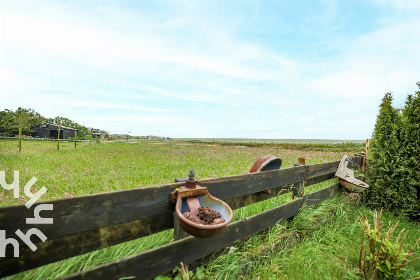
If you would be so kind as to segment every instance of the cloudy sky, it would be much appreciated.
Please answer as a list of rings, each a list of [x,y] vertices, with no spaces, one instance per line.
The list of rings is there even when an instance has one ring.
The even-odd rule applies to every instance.
[[[332,1],[177,1],[0,1],[0,109],[32,108],[47,117],[64,116],[82,124],[116,133],[178,137],[300,138],[337,139],[365,139],[371,136],[382,96],[388,91],[393,91],[395,107],[403,107],[406,96],[415,92],[420,73],[420,0]]]

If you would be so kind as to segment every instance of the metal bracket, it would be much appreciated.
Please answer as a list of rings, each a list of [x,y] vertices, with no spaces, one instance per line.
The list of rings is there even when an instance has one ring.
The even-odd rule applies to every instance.
[[[359,180],[354,177],[354,171],[350,169],[349,169],[348,165],[349,163],[349,159],[347,155],[345,155],[341,160],[337,169],[335,176],[341,179],[340,184],[346,189],[353,192],[362,192],[369,187],[367,184]]]

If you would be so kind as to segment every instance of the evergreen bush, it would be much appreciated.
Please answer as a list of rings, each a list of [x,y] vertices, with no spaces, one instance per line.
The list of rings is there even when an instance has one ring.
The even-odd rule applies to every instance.
[[[364,194],[364,199],[367,205],[374,208],[378,208],[382,207],[388,210],[398,213],[402,213],[414,219],[419,220],[420,210],[420,90],[413,95],[408,95],[405,106],[402,110],[397,109],[392,106],[392,93],[386,93],[381,104],[367,158],[370,170],[366,175],[367,182],[370,187]]]
[[[420,221],[420,91],[418,91],[413,95],[408,95],[403,112],[401,135],[401,141],[402,145],[401,154],[401,166],[400,171],[401,175],[401,179],[399,183],[399,193],[404,199],[399,207],[406,214],[412,218]]]
[[[392,106],[393,95],[389,91],[384,97],[381,104],[367,158],[370,171],[367,175],[367,182],[370,187],[365,193],[365,199],[368,206],[375,207],[382,207],[388,210],[393,210],[397,208],[398,203],[396,200],[405,198],[398,198],[398,183],[400,179],[400,173],[398,172],[400,165],[400,160],[399,155],[401,147],[400,138],[401,116],[400,112]]]

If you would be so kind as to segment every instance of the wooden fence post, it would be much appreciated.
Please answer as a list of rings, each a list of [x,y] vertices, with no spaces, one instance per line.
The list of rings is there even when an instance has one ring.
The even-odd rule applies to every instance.
[[[183,239],[189,236],[189,234],[183,230],[179,223],[177,215],[175,211],[173,212],[174,222],[174,241],[178,240]]]
[[[306,163],[306,158],[305,158],[301,157],[303,158],[298,158],[298,163],[301,164],[305,165]]]
[[[22,129],[22,112],[19,116],[19,154],[21,151],[21,145]]]
[[[77,131],[75,131],[75,135],[74,148],[76,148],[76,143],[77,139],[76,141],[77,137]]]
[[[298,163],[304,165],[306,165],[306,158],[298,158]],[[302,189],[301,196],[305,195],[304,194],[305,180],[303,180],[302,185]]]
[[[176,211],[173,212],[174,226],[174,241],[184,239],[190,236],[187,232],[185,232],[181,226],[180,226],[176,212]],[[187,263],[185,263],[183,264],[185,269],[189,269],[187,268],[189,267]]]
[[[294,183],[292,197],[293,199],[301,197],[305,194],[304,193],[305,180],[301,181],[303,182]],[[306,159],[304,158],[298,158],[298,163],[296,164],[293,165],[295,166],[304,166],[306,161]]]
[[[366,139],[366,144],[365,149],[366,151],[365,152],[367,156],[369,148],[371,141],[371,139]]]
[[[57,150],[59,150],[60,136],[60,123],[58,126],[58,133],[57,146]]]
[[[183,239],[189,236],[189,234],[183,230],[179,223],[176,211],[173,212],[174,226],[174,241],[178,240]],[[189,178],[185,177],[178,177],[180,178],[175,178],[174,181],[175,183],[188,181],[186,180]]]
[[[183,230],[179,223],[176,211],[173,212],[174,231],[174,235],[173,233],[174,239],[174,241],[184,239],[190,236],[188,233]],[[186,177],[183,177],[179,178],[175,178],[175,183],[179,182],[183,182],[187,180],[187,178]],[[188,269],[188,264],[184,263],[184,268]]]

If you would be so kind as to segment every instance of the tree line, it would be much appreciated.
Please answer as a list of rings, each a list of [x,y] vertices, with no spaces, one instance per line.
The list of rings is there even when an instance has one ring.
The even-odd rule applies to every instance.
[[[406,215],[415,220],[420,220],[420,90],[413,94],[408,95],[405,104],[404,108],[396,108],[392,106],[393,97],[391,92],[386,93],[381,103],[367,157],[367,159],[370,170],[367,174],[367,182],[370,187],[364,194],[367,205],[377,208],[381,207],[402,214]],[[417,84],[420,88],[420,81]]]
[[[78,130],[78,136],[82,137],[89,136],[91,132],[86,126],[79,124],[74,121],[67,118],[58,116],[54,118],[47,118],[42,115],[29,107],[28,109],[20,107],[14,111],[7,109],[0,111],[0,135],[17,135],[19,132],[19,116],[22,115],[22,135],[31,135],[34,131],[31,127],[44,123],[59,125],[73,128]],[[99,133],[108,134],[108,132],[101,130],[96,129],[96,130],[92,132]]]

